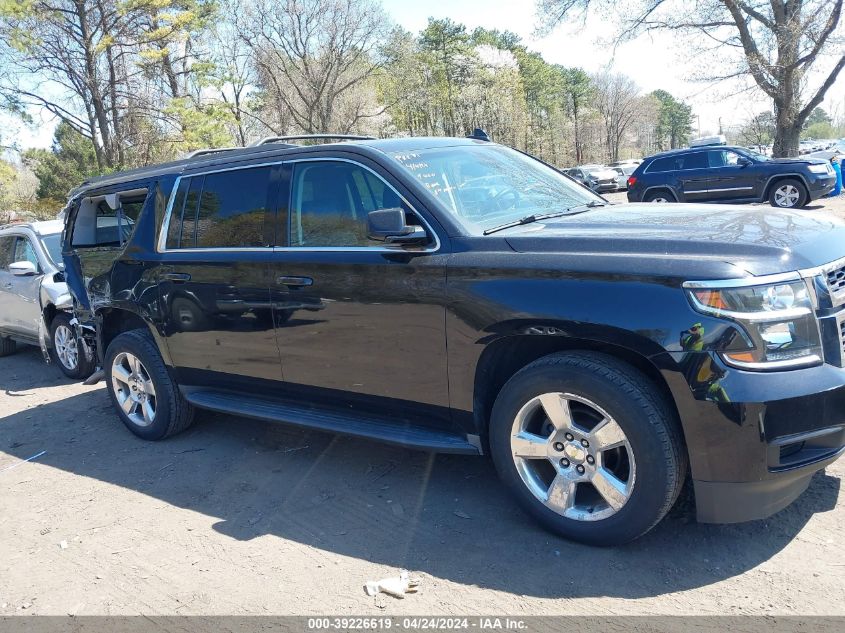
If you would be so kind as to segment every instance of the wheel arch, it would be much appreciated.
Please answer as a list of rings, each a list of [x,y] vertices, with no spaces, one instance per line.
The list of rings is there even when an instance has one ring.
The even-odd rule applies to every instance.
[[[125,308],[108,307],[97,310],[96,315],[97,343],[98,353],[101,363],[109,345],[119,334],[132,330],[141,329],[149,332],[155,341],[161,355],[167,365],[171,364],[167,348],[161,335],[153,322],[139,313]]]
[[[766,201],[769,200],[772,190],[778,182],[789,179],[794,179],[800,181],[808,195],[809,196],[810,189],[804,176],[799,173],[788,173],[784,174],[777,174],[769,177],[764,188],[763,193],[762,201]]]
[[[476,427],[479,431],[486,450],[488,443],[487,433],[492,407],[501,389],[512,376],[531,363],[543,357],[557,353],[570,351],[593,352],[607,355],[638,370],[653,384],[665,400],[683,439],[684,431],[676,401],[673,392],[659,368],[641,351],[606,341],[565,336],[513,335],[500,338],[487,346],[479,359],[476,368],[473,395],[473,415]]]
[[[663,184],[659,185],[652,185],[645,189],[640,200],[644,201],[651,191],[665,191],[671,195],[674,198],[675,202],[679,202],[680,198],[678,194],[673,186],[669,184]]]

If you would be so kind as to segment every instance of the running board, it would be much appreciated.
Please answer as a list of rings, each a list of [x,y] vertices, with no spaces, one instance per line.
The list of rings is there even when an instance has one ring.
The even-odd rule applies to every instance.
[[[446,431],[422,427],[402,419],[372,417],[350,412],[344,413],[322,409],[307,409],[287,403],[240,394],[235,395],[224,391],[192,390],[183,394],[186,400],[196,407],[218,412],[309,428],[327,432],[362,437],[407,448],[436,452],[479,455],[480,450],[460,435]]]

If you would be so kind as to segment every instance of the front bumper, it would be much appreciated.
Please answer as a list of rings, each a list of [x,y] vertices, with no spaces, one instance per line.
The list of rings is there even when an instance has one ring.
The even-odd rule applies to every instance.
[[[731,523],[765,518],[786,507],[806,489],[813,475],[845,453],[845,369],[827,364],[797,370],[773,372],[744,371],[725,365],[714,352],[668,353],[662,360],[675,366],[675,371],[662,370],[678,407],[690,459],[698,521],[710,523]],[[697,381],[709,371],[710,378],[705,384]]]
[[[810,199],[815,200],[827,196],[835,187],[836,179],[835,175],[826,176],[814,175],[808,181]]]

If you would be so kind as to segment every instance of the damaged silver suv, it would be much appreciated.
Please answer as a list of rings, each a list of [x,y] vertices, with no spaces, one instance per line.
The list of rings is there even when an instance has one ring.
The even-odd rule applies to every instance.
[[[66,376],[77,379],[88,377],[94,371],[95,361],[92,351],[78,337],[72,323],[72,302],[64,277],[61,250],[62,221],[55,220],[42,222],[10,224],[0,227],[0,357],[14,353],[18,343],[41,346],[47,358],[51,357]]]

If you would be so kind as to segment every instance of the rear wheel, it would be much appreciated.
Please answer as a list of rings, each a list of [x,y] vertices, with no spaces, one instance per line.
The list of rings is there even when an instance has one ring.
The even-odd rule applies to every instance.
[[[509,380],[495,401],[490,426],[491,452],[499,474],[523,507],[547,529],[570,539],[594,545],[613,545],[627,542],[647,532],[668,512],[681,490],[686,470],[686,458],[681,437],[671,411],[650,381],[633,368],[601,354],[569,353],[545,357],[524,368]]]
[[[799,208],[805,206],[809,200],[809,196],[803,183],[795,179],[785,179],[774,184],[770,192],[769,200],[771,205],[780,208]]]
[[[140,437],[150,440],[159,440],[182,431],[192,424],[194,411],[192,406],[183,398],[162,359],[149,333],[142,330],[133,330],[119,335],[109,344],[105,357],[104,367],[110,396],[122,420],[129,430]]]
[[[67,377],[75,379],[87,378],[95,370],[95,363],[93,359],[89,359],[85,351],[85,347],[78,337],[75,329],[70,322],[70,316],[64,313],[55,314],[50,326],[52,345],[51,353],[53,360],[59,368]]]
[[[658,191],[650,192],[644,196],[643,201],[651,203],[668,203],[675,202],[675,200],[671,193],[665,190],[660,190]]]
[[[4,337],[0,337],[0,357],[10,355],[15,353],[17,347],[16,343],[13,339]]]

